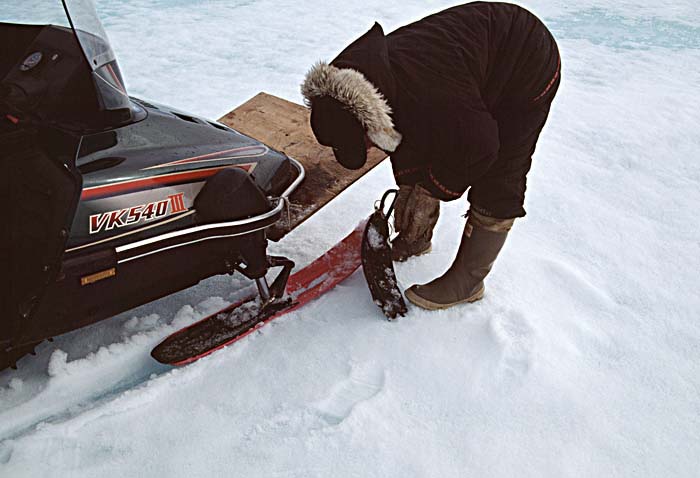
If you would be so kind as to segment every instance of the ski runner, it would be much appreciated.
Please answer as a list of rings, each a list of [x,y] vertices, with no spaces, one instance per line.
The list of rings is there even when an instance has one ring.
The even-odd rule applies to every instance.
[[[469,210],[458,253],[451,267],[442,276],[426,284],[410,286],[405,295],[414,304],[432,311],[483,298],[484,280],[497,257],[516,218],[523,217],[526,180],[534,150],[560,82],[561,61],[555,39],[541,21],[530,12],[513,4],[476,2],[447,9],[385,35],[378,23],[338,55],[331,63],[319,62],[308,73],[301,89],[311,113],[311,127],[319,143],[333,148],[336,158],[345,168],[356,169],[365,165],[368,150],[373,144],[391,155],[393,173],[399,187],[394,223],[398,236],[394,241],[392,254],[395,261],[430,252],[432,233],[439,217],[440,201],[458,200],[468,190]]]

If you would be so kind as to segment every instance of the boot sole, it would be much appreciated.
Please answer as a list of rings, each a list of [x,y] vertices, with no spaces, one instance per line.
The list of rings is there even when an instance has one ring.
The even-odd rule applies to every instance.
[[[465,299],[447,304],[442,304],[433,302],[420,296],[410,289],[406,290],[405,295],[408,300],[415,305],[427,310],[440,310],[449,308],[464,303],[472,303],[482,299],[485,291],[485,287],[482,287],[481,289],[471,296]]]

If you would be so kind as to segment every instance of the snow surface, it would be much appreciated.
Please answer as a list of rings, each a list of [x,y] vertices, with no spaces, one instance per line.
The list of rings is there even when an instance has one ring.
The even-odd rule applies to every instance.
[[[696,213],[700,204],[700,10],[696,0],[579,0],[534,0],[523,3],[550,24],[563,54],[563,82],[529,176],[528,216],[517,223],[487,283],[487,296],[479,303],[431,313],[412,308],[406,318],[390,323],[380,318],[359,272],[324,297],[225,350],[180,370],[159,366],[149,358],[149,349],[167,334],[236,299],[249,284],[225,276],[40,346],[37,356],[22,359],[19,371],[0,371],[0,477],[236,476],[247,477],[515,477],[696,477],[700,475],[700,228]],[[98,5],[132,94],[216,118],[261,90],[300,102],[298,86],[307,68],[319,58],[329,59],[378,19],[387,31],[451,4],[443,1],[139,0],[99,0]],[[386,163],[358,183],[274,249],[304,264],[340,239],[370,212],[375,199],[393,183]],[[432,253],[396,266],[402,287],[429,280],[447,268],[456,249],[467,204],[457,201],[444,205]],[[22,13],[39,0],[3,2],[0,13]]]

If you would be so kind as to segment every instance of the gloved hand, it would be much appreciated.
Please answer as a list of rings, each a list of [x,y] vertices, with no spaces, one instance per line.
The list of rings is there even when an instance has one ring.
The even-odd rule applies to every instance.
[[[401,186],[395,205],[394,227],[399,234],[392,244],[392,256],[393,260],[401,262],[412,256],[419,255],[430,251],[432,234],[439,216],[440,201],[432,196],[420,185],[413,186]]]
[[[416,185],[400,185],[399,190],[394,207],[394,228],[395,232],[399,233],[403,230],[406,223],[405,217],[407,209],[406,206],[415,186]]]
[[[429,241],[432,236],[432,232],[438,220],[440,207],[440,200],[434,197],[418,183],[413,189],[406,203],[402,221],[402,237],[409,243],[416,242],[427,239]]]

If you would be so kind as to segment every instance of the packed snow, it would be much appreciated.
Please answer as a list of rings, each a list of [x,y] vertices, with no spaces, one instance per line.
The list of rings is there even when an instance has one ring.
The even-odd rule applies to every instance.
[[[155,364],[148,352],[165,336],[250,292],[250,284],[237,277],[215,277],[196,287],[47,343],[19,362],[19,369],[0,372],[0,477],[161,477],[324,477],[697,477],[700,473],[700,222],[696,216],[700,205],[700,11],[695,0],[530,0],[523,2],[552,28],[563,56],[563,82],[530,172],[526,218],[518,220],[487,282],[487,294],[482,302],[431,313],[411,307],[407,316],[390,324],[372,302],[360,271],[325,296],[226,349],[186,367],[175,369]],[[444,1],[138,0],[98,0],[98,6],[131,93],[215,119],[262,90],[300,103],[298,86],[308,67],[317,59],[329,59],[378,20],[387,31],[452,4]],[[393,182],[388,164],[382,164],[272,250],[304,265],[352,230]],[[444,203],[432,253],[396,266],[401,287],[432,279],[448,267],[458,244],[467,202]],[[28,10],[47,1],[2,2],[0,17],[29,15]]]

